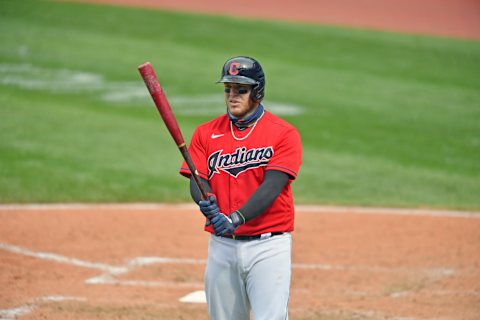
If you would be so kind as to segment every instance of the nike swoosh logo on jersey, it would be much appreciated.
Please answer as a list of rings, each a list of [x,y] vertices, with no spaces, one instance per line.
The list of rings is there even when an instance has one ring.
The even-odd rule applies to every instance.
[[[213,133],[212,132],[211,138],[214,139],[224,136],[224,134],[217,134],[217,135]]]

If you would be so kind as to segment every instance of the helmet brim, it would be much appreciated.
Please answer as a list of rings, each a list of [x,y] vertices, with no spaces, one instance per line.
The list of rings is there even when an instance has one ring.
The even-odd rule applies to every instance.
[[[225,76],[224,76],[218,81],[215,83],[235,83],[244,84],[253,85],[257,84],[257,80],[256,82],[255,80],[244,76],[227,75]]]

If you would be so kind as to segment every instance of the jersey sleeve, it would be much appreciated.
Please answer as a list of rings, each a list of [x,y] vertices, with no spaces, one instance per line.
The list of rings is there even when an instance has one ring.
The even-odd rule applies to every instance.
[[[204,179],[208,180],[207,155],[206,148],[204,143],[205,139],[202,138],[202,131],[200,126],[194,132],[192,136],[191,142],[188,148],[189,153],[196,168],[199,175]],[[186,161],[183,161],[179,173],[184,176],[188,178],[192,175]]]
[[[297,130],[293,127],[288,130],[286,130],[284,134],[280,136],[280,138],[274,150],[274,154],[266,168],[266,170],[276,170],[284,172],[288,174],[291,180],[295,179],[299,170],[302,160],[302,150],[301,139],[299,134]]]

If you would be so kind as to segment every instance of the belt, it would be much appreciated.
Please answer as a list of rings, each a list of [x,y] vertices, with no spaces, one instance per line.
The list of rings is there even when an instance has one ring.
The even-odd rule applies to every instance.
[[[283,232],[272,232],[270,233],[266,233],[258,235],[249,236],[245,235],[222,235],[221,237],[227,238],[235,240],[246,241],[262,239],[267,239],[274,236],[283,234]]]

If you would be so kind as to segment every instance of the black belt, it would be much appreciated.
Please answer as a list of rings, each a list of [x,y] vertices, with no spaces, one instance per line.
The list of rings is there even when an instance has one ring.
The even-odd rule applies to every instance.
[[[242,235],[222,235],[221,237],[227,238],[235,240],[246,241],[262,239],[269,238],[277,235],[281,235],[284,233],[282,232],[270,232],[272,233],[267,233],[263,234],[250,236]]]

